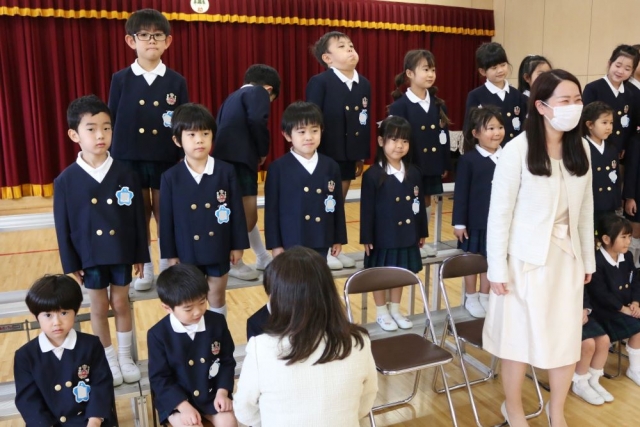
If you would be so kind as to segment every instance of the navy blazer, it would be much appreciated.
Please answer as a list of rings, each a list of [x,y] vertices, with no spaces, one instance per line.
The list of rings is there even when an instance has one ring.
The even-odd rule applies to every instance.
[[[505,126],[505,136],[501,146],[503,146],[512,139],[524,130],[524,122],[527,115],[527,109],[528,97],[522,95],[517,89],[512,86],[509,87],[509,92],[505,94],[505,100],[501,100],[498,94],[492,94],[484,84],[468,93],[465,110],[465,121],[463,127],[463,131],[467,131],[471,125],[469,121],[470,108],[487,105],[493,105],[499,108],[502,113]]]
[[[624,183],[622,191],[622,197],[625,199],[633,199],[640,204],[640,135],[636,134],[631,137],[625,156],[625,162]]]
[[[113,378],[105,354],[104,349],[98,338],[92,335],[77,332],[77,341],[73,350],[65,349],[59,361],[52,351],[42,352],[37,337],[16,351],[14,359],[14,372],[16,391],[15,404],[28,427],[43,426],[61,426],[86,427],[89,417],[104,418],[103,426],[118,426],[118,421],[114,410],[114,401]],[[88,401],[77,402],[74,393],[74,388],[89,386]],[[81,368],[86,368],[86,372],[81,372]]]
[[[622,307],[636,301],[640,302],[640,284],[636,268],[633,263],[633,258],[631,252],[625,253],[625,260],[619,264],[619,267],[613,266],[606,260],[601,250],[597,250],[595,255],[596,259],[596,271],[593,273],[591,281],[586,287],[593,309],[592,314],[599,320],[608,320],[624,314],[619,313]]]
[[[266,248],[271,249],[281,247],[286,249],[299,245],[315,249],[328,248],[335,244],[346,244],[347,240],[344,205],[339,167],[335,161],[319,153],[318,164],[311,175],[290,152],[272,163],[269,167],[265,184],[265,232]],[[327,212],[325,204],[332,199],[335,203],[334,212]]]
[[[213,152],[213,156],[223,160],[247,165],[252,171],[257,172],[260,158],[268,156],[269,150],[270,136],[268,126],[268,122],[270,110],[270,97],[268,91],[262,86],[256,85],[241,88],[231,94],[220,107],[216,118],[217,128]]]
[[[620,208],[622,201],[620,189],[621,184],[618,165],[618,153],[616,147],[608,141],[604,141],[604,151],[603,155],[590,141],[592,177],[593,194],[594,204],[594,211],[614,211]],[[612,174],[614,174],[614,179],[612,179]]]
[[[475,148],[460,157],[457,165],[452,220],[452,225],[464,225],[469,230],[487,230],[489,207],[491,196],[492,184],[496,163],[488,157],[483,157],[479,151]]]
[[[354,82],[351,91],[340,79],[331,68],[311,78],[306,86],[306,101],[311,102],[319,106],[324,116],[324,128],[320,145],[318,151],[339,162],[364,160],[370,158],[370,133],[372,117],[371,90],[369,81],[359,73],[359,83]]]
[[[607,141],[612,142],[619,152],[626,149],[630,138],[636,132],[635,121],[634,101],[633,96],[634,90],[630,88],[630,83],[624,82],[624,93],[621,93],[616,97],[604,77],[587,84],[584,88],[582,97],[584,106],[595,101],[601,101],[610,106],[613,110],[613,131]],[[627,126],[622,125],[624,120]]]
[[[64,170],[54,181],[54,195],[53,212],[60,257],[64,273],[68,274],[85,268],[103,265],[145,263],[150,261],[147,240],[147,228],[144,213],[144,202],[137,175],[116,159],[100,184],[86,172],[75,162]]]
[[[446,106],[437,106],[434,97],[430,95],[430,102],[428,114],[418,103],[411,102],[405,93],[402,97],[395,101],[389,108],[389,114],[405,118],[411,124],[412,156],[412,161],[421,171],[422,175],[429,176],[440,176],[446,171],[451,171],[451,152],[448,126],[440,121],[440,109],[447,113]],[[443,139],[444,143],[439,140]]]
[[[234,169],[229,163],[215,159],[213,175],[204,174],[199,185],[188,170],[185,162],[179,163],[168,170],[162,175],[160,205],[161,216],[160,227],[160,248],[162,258],[179,258],[181,262],[201,266],[228,263],[231,250],[242,250],[249,247],[244,208]],[[222,222],[217,217],[228,209],[228,222]]]
[[[164,76],[157,76],[150,86],[142,75],[136,77],[130,66],[115,73],[112,78],[108,104],[112,115],[113,136],[110,150],[114,159],[145,161],[177,162],[182,152],[172,141],[171,116],[177,107],[189,102],[186,81],[182,75],[168,68]]]
[[[172,327],[169,314],[162,319],[148,331],[147,337],[149,360],[149,377],[151,388],[155,396],[155,405],[162,423],[166,422],[174,409],[182,402],[186,400],[198,411],[205,414],[216,414],[213,404],[218,389],[227,389],[230,398],[233,391],[236,361],[233,356],[234,350],[234,343],[227,326],[224,316],[207,310],[204,315],[206,331],[197,332],[193,340],[185,333],[175,333]],[[219,370],[216,376],[209,378],[209,370],[215,362],[219,363]]]
[[[374,248],[384,249],[399,248],[405,248],[418,245],[419,239],[428,236],[428,224],[424,204],[424,197],[421,174],[416,167],[409,164],[405,164],[405,176],[403,182],[398,181],[397,177],[388,175],[379,164],[373,164],[363,175],[362,182],[360,212],[361,217],[360,238],[360,244],[373,244]]]
[[[270,316],[270,313],[266,304],[264,306],[247,319],[247,323],[246,327],[247,331],[247,341],[252,337],[260,335],[264,333],[264,328]]]

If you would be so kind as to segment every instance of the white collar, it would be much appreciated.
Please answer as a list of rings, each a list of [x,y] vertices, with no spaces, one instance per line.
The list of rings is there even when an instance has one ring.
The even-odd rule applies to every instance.
[[[269,300],[266,305],[267,307],[268,312],[271,314],[271,305]]]
[[[214,158],[210,156],[208,156],[206,165],[204,170],[203,173],[198,173],[193,170],[189,165],[186,159],[185,158],[184,162],[188,170],[194,179],[199,183],[203,175],[211,175],[213,174],[214,166]]]
[[[359,76],[356,70],[354,68],[354,74],[352,79],[347,78],[343,73],[336,68],[334,67],[330,67],[343,83],[344,83],[352,82],[359,83]]]
[[[38,340],[40,348],[42,353],[44,353],[58,349],[63,349],[74,350],[77,340],[77,334],[75,330],[71,329],[68,334],[64,341],[60,347],[55,347],[48,338],[44,332],[40,332],[38,336]]]
[[[604,257],[607,262],[611,265],[618,268],[620,263],[625,261],[625,257],[623,253],[620,253],[618,256],[617,262],[613,260],[609,253],[603,248],[605,247],[600,247],[600,250]]]
[[[624,93],[624,82],[620,84],[620,85],[619,89],[616,89],[606,75],[605,74],[604,78],[607,83],[612,91],[613,91],[614,95],[617,97],[619,93]]]
[[[165,64],[161,60],[156,68],[150,71],[147,71],[141,67],[136,59],[131,66],[132,72],[133,70],[134,75],[138,76],[146,74],[154,74],[160,76],[164,76],[167,68]]]
[[[177,333],[187,333],[192,340],[193,340],[196,332],[202,332],[206,330],[205,325],[205,316],[203,315],[198,323],[193,325],[186,326],[181,323],[176,317],[173,313],[170,313],[170,323],[174,332]]]
[[[408,88],[406,92],[406,95],[409,100],[413,103],[425,103],[425,101],[428,105],[430,102],[430,95],[428,90],[426,91],[426,95],[425,99],[423,99],[419,98],[416,94],[412,92],[410,88]]]
[[[487,80],[485,83],[486,88],[493,94],[497,94],[501,92],[509,93],[509,84],[506,80],[503,90],[499,88],[491,82]]]
[[[401,166],[399,170],[392,166],[391,164],[387,163],[386,169],[386,173],[389,175],[395,175],[399,173],[404,175],[405,171],[404,161],[403,163],[401,160]],[[382,165],[383,164],[379,163],[381,167]]]
[[[585,136],[585,138],[601,153],[599,154],[604,154],[605,148],[605,142],[604,139],[600,145],[599,145],[592,140],[589,136]]]
[[[296,153],[293,149],[290,149],[291,154],[304,166],[304,165],[308,165],[317,164],[319,156],[318,157],[317,149],[314,153],[310,159],[308,159]]]
[[[524,90],[523,92],[523,96],[524,95],[528,97],[530,97],[530,91],[528,90]]]
[[[640,89],[640,81],[639,81],[633,77],[632,76],[629,80],[629,82],[639,89]]]
[[[497,161],[501,155],[502,149],[500,145],[494,153],[492,153],[482,147],[478,144],[476,144],[475,147],[478,152],[484,157],[488,157],[497,164]]]
[[[111,166],[113,162],[113,158],[110,155],[109,151],[107,151],[107,159],[99,166],[95,168],[90,165],[83,159],[82,154],[82,150],[78,154],[76,161],[81,168],[90,174],[103,172],[105,168],[108,171]]]
[[[243,85],[240,87],[240,89],[253,86],[252,84],[248,83]]]

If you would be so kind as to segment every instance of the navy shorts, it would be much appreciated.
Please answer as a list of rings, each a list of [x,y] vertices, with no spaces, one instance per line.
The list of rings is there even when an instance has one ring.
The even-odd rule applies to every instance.
[[[230,263],[224,263],[222,264],[202,265],[196,266],[208,277],[221,277],[228,273],[230,269]]]
[[[176,164],[169,162],[147,161],[122,160],[131,170],[135,172],[138,177],[142,189],[152,188],[151,189],[160,190],[161,177],[164,172]]]
[[[248,196],[257,196],[258,188],[258,177],[257,172],[253,171],[249,166],[243,163],[227,162],[233,165],[236,174],[236,178],[242,195],[243,197]]]
[[[83,280],[83,285],[88,289],[98,290],[107,288],[110,284],[118,286],[126,286],[130,284],[132,280],[132,265],[128,264],[117,264],[115,265],[108,265],[96,266],[83,269],[84,273]]]

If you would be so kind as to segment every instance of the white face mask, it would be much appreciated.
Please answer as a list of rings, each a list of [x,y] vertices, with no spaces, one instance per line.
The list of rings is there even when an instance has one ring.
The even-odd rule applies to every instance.
[[[555,130],[565,132],[573,130],[579,123],[581,116],[583,105],[579,104],[552,107],[545,102],[541,101],[546,106],[553,109],[554,116],[553,119],[549,119],[546,115],[544,116]]]

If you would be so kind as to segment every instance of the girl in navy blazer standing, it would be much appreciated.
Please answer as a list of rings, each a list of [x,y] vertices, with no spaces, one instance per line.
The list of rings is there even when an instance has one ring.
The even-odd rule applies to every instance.
[[[390,116],[382,122],[378,132],[376,162],[363,175],[361,193],[361,217],[360,240],[365,250],[364,267],[392,266],[401,267],[417,273],[423,268],[419,250],[428,234],[426,212],[422,204],[424,199],[421,175],[416,167],[407,162],[407,158],[410,154],[410,141],[411,125],[402,117]],[[390,305],[388,309],[384,291],[373,292],[377,310],[377,322],[384,331],[394,331],[398,328],[407,329],[413,326],[412,322],[400,313],[400,305],[402,288],[395,288],[390,291]]]
[[[549,71],[552,69],[551,65],[545,57],[538,55],[528,55],[521,62],[518,73],[518,92],[519,90],[524,98],[527,102],[530,95],[530,90],[535,80],[541,73]]]

